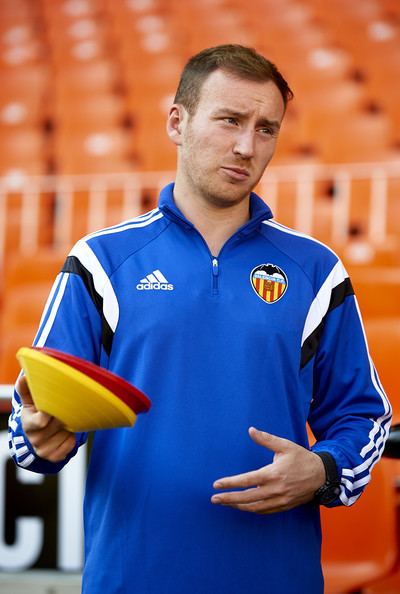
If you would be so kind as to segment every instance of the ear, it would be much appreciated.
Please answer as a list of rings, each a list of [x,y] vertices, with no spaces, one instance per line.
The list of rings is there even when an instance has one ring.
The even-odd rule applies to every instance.
[[[167,123],[167,133],[172,142],[178,146],[182,144],[182,134],[185,124],[187,117],[187,113],[185,109],[182,105],[178,104],[173,104],[169,112]]]

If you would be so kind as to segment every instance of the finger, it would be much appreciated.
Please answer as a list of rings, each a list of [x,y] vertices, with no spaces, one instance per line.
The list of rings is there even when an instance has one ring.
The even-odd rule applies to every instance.
[[[225,507],[230,507],[241,511],[259,514],[270,514],[285,511],[292,508],[291,507],[279,502],[280,501],[275,499],[269,501],[261,500],[254,502],[250,503],[234,504],[224,504]]]
[[[291,441],[257,429],[253,427],[249,427],[249,434],[253,441],[259,445],[263,446],[276,453],[282,453],[287,451],[294,445]]]
[[[278,493],[266,495],[264,490],[259,489],[253,489],[254,493],[251,496],[252,500],[250,501],[240,500],[240,498],[224,498],[220,494],[213,496],[211,500],[213,504],[218,504],[223,506],[250,512],[266,514],[267,513],[274,513],[288,510],[305,502],[305,500],[290,497],[284,494]]]
[[[28,406],[30,405],[24,405],[22,411],[21,417],[23,429],[27,433],[44,430],[49,425],[53,418],[46,413],[37,410],[34,408]]]
[[[64,460],[69,453],[73,450],[76,444],[75,435],[67,431],[57,432],[52,438],[47,440],[40,446],[35,448],[37,455],[52,462],[58,462]]]
[[[34,446],[51,439],[55,435],[59,433],[70,433],[65,430],[63,424],[57,419],[48,415],[47,413],[43,413],[38,411],[38,412],[31,414],[27,414],[28,421],[24,426],[26,431],[30,430],[31,432],[29,438],[31,442]]]
[[[212,503],[216,504],[229,505],[233,505],[253,503],[267,499],[271,496],[266,488],[256,487],[257,488],[252,488],[241,491],[233,491],[222,493],[215,494],[211,498]]]
[[[265,483],[265,476],[261,477],[261,473],[260,470],[257,470],[221,478],[217,479],[213,484],[214,489],[229,489],[242,488],[257,487],[261,482],[261,478]],[[263,470],[265,471],[265,467]]]
[[[21,374],[18,378],[15,387],[16,391],[20,397],[21,401],[24,406],[29,406],[34,405],[30,390],[28,384],[26,376]]]
[[[59,462],[65,459],[72,451],[76,446],[76,440],[74,434],[69,434],[65,441],[60,445],[58,449],[49,456],[49,461],[54,462]]]

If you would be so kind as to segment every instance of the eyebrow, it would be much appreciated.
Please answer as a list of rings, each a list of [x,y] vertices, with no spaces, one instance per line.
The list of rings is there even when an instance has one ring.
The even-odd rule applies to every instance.
[[[224,116],[240,118],[246,117],[247,112],[243,111],[239,111],[228,108],[220,108],[215,112],[214,116]],[[280,121],[270,120],[266,118],[263,118],[257,121],[257,125],[262,126],[268,127],[272,127],[277,130],[281,129],[280,128]]]

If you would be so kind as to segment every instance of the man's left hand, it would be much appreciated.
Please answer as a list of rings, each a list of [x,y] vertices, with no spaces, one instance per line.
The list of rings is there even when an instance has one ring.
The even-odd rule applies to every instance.
[[[321,458],[311,451],[291,441],[250,427],[249,434],[254,442],[274,452],[273,462],[257,470],[216,480],[212,486],[216,489],[228,489],[232,491],[215,494],[211,499],[212,503],[228,506],[241,510],[261,514],[266,514],[284,511],[288,510],[311,501],[316,491],[326,480],[325,469]]]

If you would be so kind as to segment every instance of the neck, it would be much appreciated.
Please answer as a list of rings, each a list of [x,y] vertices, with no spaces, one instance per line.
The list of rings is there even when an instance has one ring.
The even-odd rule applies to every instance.
[[[207,244],[212,255],[217,256],[223,245],[235,232],[240,227],[246,223],[249,219],[249,198],[248,196],[238,203],[225,207],[219,207],[211,203],[201,196],[196,196],[193,192],[185,190],[176,180],[174,190],[174,199],[177,206],[183,214],[196,228],[200,233]]]

